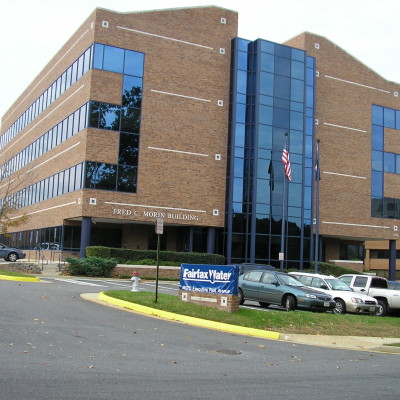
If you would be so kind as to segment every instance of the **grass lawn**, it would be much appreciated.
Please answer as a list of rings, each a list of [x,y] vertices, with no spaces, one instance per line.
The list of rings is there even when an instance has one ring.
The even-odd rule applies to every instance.
[[[180,301],[178,296],[162,294],[158,294],[158,302],[155,304],[155,294],[151,292],[132,292],[124,290],[111,290],[104,293],[108,296],[154,308],[179,314],[236,325],[284,333],[295,333],[323,335],[361,336],[384,337],[400,337],[400,317],[381,317],[362,315],[322,313],[308,312],[262,311],[246,309],[240,309],[236,314]]]
[[[26,274],[12,271],[5,270],[1,270],[0,268],[0,275],[10,276],[21,277],[27,277],[31,278],[34,277],[34,276],[30,274]]]

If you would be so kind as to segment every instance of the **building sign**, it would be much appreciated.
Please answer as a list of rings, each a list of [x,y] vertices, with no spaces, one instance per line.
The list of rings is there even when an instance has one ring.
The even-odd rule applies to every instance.
[[[173,212],[167,212],[145,211],[141,211],[122,208],[113,208],[112,214],[116,216],[123,216],[141,218],[158,218],[166,220],[194,221],[199,221],[199,216],[194,214],[189,214]]]
[[[238,286],[239,268],[231,265],[209,265],[187,264],[182,264],[180,274],[180,289],[186,291],[192,291],[205,293],[238,295]]]

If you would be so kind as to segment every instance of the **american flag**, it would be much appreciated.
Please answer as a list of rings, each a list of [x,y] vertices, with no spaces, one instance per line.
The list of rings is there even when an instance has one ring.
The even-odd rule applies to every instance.
[[[290,160],[287,141],[286,140],[285,146],[283,150],[282,159],[284,166],[285,175],[288,181],[291,181],[292,177]]]

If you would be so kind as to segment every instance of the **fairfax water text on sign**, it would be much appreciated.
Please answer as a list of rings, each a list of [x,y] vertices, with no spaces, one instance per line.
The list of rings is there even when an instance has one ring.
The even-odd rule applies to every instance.
[[[193,291],[205,293],[224,294],[228,294],[237,295],[238,278],[239,274],[239,270],[236,266],[214,265],[181,264],[180,281],[180,288],[185,291]]]

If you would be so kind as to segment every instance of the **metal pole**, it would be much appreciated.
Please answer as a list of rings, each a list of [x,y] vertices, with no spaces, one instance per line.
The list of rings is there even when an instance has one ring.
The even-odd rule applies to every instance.
[[[286,178],[284,175],[283,190],[282,210],[282,215],[281,234],[281,242],[280,253],[284,255],[284,251],[285,245],[284,247],[285,235],[285,206],[286,200],[285,202],[286,196]],[[284,269],[284,260],[280,260],[280,269],[282,273]]]
[[[155,303],[157,303],[158,297],[158,289],[159,271],[159,260],[160,242],[160,234],[158,234],[157,237],[157,257],[156,274],[156,281],[155,298]]]

